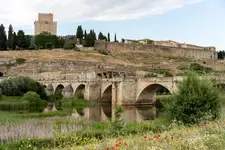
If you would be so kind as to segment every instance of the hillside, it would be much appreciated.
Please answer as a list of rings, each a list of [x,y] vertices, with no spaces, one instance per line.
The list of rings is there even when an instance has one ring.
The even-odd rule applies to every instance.
[[[105,55],[100,53],[93,50],[80,51],[66,50],[50,50],[28,51],[0,51],[0,69],[7,73],[9,75],[19,74],[22,72],[33,72],[37,73],[53,71],[61,71],[65,70],[73,72],[74,71],[80,71],[86,69],[86,70],[90,69],[94,70],[100,68],[115,68],[126,69],[139,70],[146,71],[150,69],[166,69],[174,75],[182,74],[183,70],[178,68],[184,68],[193,63],[197,63],[205,67],[211,68],[217,73],[224,73],[225,69],[223,61],[216,61],[214,62],[210,61],[198,60],[194,60],[183,58],[177,58],[165,57],[157,56],[150,52],[134,51],[121,51],[112,51],[110,55]],[[16,59],[21,59],[21,58],[26,60],[25,63],[15,64]]]

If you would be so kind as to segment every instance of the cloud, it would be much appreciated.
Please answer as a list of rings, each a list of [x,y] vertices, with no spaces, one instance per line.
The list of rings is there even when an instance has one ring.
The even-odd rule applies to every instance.
[[[28,28],[33,26],[33,22],[37,19],[37,15],[39,12],[46,13],[54,13],[55,20],[59,22],[66,22],[81,21],[90,20],[109,21],[120,20],[137,19],[145,16],[149,16],[157,14],[162,14],[172,9],[183,7],[184,5],[201,1],[202,0],[6,0],[0,0],[1,3],[0,8],[0,23],[7,24],[5,25],[11,24],[18,27]]]

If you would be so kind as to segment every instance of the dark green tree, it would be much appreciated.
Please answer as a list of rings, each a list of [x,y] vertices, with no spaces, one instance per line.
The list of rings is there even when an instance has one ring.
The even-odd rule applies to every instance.
[[[7,44],[9,49],[10,49],[11,51],[12,47],[13,42],[12,44],[13,40],[13,28],[11,24],[9,26],[8,35],[8,39]]]
[[[31,42],[32,36],[30,35],[25,35],[25,47],[23,48],[27,49],[31,46]]]
[[[0,50],[6,50],[7,48],[7,38],[4,25],[2,23],[0,26]]]
[[[65,43],[65,39],[62,37],[58,36],[57,39],[58,37],[59,47],[59,48],[63,48]]]
[[[105,36],[104,35],[103,40],[108,41],[107,37]]]
[[[125,39],[122,38],[121,41],[123,43],[125,43]]]
[[[84,38],[86,41],[87,35],[86,30],[85,29]]]
[[[223,50],[222,52],[222,50],[218,52],[218,59],[224,59],[225,57],[225,51]]]
[[[98,36],[98,40],[105,40],[105,38],[103,34],[102,33],[101,31]]]
[[[114,42],[117,42],[117,38],[116,33],[114,37]]]
[[[17,45],[17,36],[15,32],[13,33],[12,44],[12,50],[15,50]]]
[[[76,36],[79,40],[80,44],[82,44],[83,36],[83,30],[81,25],[79,25],[77,29]]]
[[[94,38],[93,35],[89,34],[88,33],[86,40],[86,46],[88,47],[93,46],[94,42]]]
[[[26,41],[24,32],[25,31],[19,30],[17,34],[17,45],[19,48],[20,50],[21,48],[24,49],[26,48]]]
[[[47,32],[43,32],[40,34],[35,36],[35,44],[41,46],[41,47],[50,49],[53,48],[59,48],[60,46],[60,44],[57,36],[55,35],[51,35],[51,33]]]
[[[94,37],[94,40],[97,40],[96,34],[93,28],[91,35]]]
[[[108,33],[108,42],[110,42],[110,33]]]

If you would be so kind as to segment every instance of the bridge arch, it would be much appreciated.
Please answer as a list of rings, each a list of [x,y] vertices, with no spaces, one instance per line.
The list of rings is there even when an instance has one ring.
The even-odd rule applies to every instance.
[[[54,95],[54,89],[52,84],[47,84],[49,85],[46,84],[44,85],[47,96],[51,96]]]
[[[56,87],[54,94],[55,95],[63,95],[63,89],[65,88],[64,85],[60,84]]]
[[[66,86],[63,90],[63,96],[67,98],[72,97],[73,97],[74,90],[73,89],[72,85],[70,84]]]
[[[156,83],[148,85],[143,88],[142,89],[138,95],[137,100],[136,102],[139,103],[151,103],[155,101],[156,99],[156,94],[161,92],[162,93],[160,94],[165,93],[165,95],[170,95],[172,92],[169,87],[168,87],[165,85],[160,84]]]
[[[107,85],[109,86],[103,91],[101,99],[103,102],[110,102],[111,104],[112,98],[112,84],[109,84],[111,85]]]
[[[78,85],[74,92],[74,97],[78,98],[79,99],[84,99],[85,89],[86,88],[85,84],[82,84]]]
[[[2,73],[4,72],[0,72],[0,77],[3,77],[4,74]]]

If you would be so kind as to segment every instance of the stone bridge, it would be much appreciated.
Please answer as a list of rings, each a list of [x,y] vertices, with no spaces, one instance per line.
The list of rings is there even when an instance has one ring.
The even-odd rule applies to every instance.
[[[171,94],[177,91],[177,86],[179,82],[183,80],[183,77],[179,76],[173,77],[160,77],[144,78],[140,78],[133,76],[125,76],[124,74],[116,76],[107,74],[103,74],[99,76],[96,73],[96,76],[90,77],[77,78],[72,80],[63,79],[57,80],[38,80],[46,87],[46,91],[49,96],[52,95],[61,94],[65,97],[69,98],[70,97],[79,96],[79,94],[82,94],[86,100],[97,100],[105,102],[110,102],[113,104],[127,104],[148,103],[153,103],[156,99],[156,93],[159,87],[163,87],[167,89]],[[214,80],[214,84],[222,84],[225,88],[225,77],[208,77]]]

